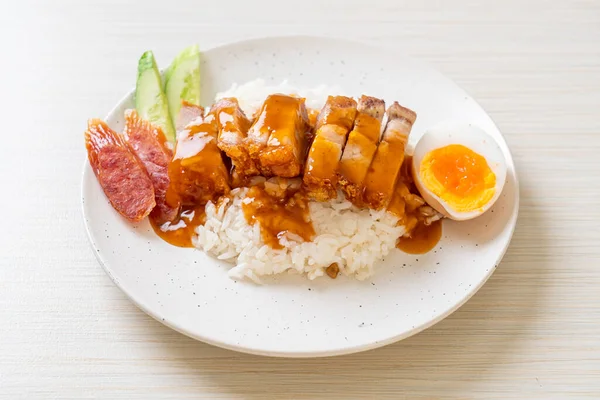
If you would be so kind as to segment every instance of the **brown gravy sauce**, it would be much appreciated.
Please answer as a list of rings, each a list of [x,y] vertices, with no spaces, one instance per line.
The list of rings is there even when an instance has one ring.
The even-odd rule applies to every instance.
[[[315,235],[315,231],[311,222],[307,196],[301,191],[286,190],[284,194],[278,195],[270,193],[261,184],[250,188],[246,195],[246,199],[254,199],[250,202],[244,202],[241,206],[247,221],[251,226],[256,222],[260,223],[262,240],[273,249],[282,249],[279,239],[287,235],[295,236],[310,242]]]
[[[409,254],[423,254],[428,252],[434,248],[440,240],[442,233],[442,220],[439,220],[427,225],[421,222],[417,223],[417,224],[410,234],[412,236],[400,237],[397,242],[396,247],[402,251]]]
[[[160,226],[151,218],[150,219],[151,226],[156,234],[162,239],[172,245],[179,247],[193,247],[192,239],[195,235],[195,230],[197,227],[205,222],[205,206],[199,206],[201,207],[184,209],[180,214],[177,220],[171,223],[166,223]]]
[[[442,237],[442,219],[426,225],[424,216],[419,213],[419,207],[425,204],[414,184],[411,168],[412,160],[412,156],[407,156],[403,162],[393,197],[388,207],[388,211],[400,218],[401,223],[407,227],[407,234],[399,238],[397,242],[396,247],[402,251],[411,254],[423,254],[433,249]]]

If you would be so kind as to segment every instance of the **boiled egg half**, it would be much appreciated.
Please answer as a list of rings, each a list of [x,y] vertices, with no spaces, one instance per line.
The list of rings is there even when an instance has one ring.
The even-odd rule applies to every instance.
[[[507,172],[506,160],[496,141],[482,129],[470,124],[442,123],[426,131],[414,148],[412,164],[412,171],[415,183],[425,201],[436,210],[450,219],[465,220],[475,218],[490,209],[502,192]]]

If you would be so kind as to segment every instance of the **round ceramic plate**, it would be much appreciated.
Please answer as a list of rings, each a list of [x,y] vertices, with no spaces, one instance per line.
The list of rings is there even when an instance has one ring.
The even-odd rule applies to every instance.
[[[272,356],[309,357],[345,354],[382,346],[410,336],[436,323],[457,309],[477,291],[494,271],[509,245],[518,214],[518,186],[511,154],[499,130],[482,108],[453,82],[431,68],[391,50],[340,40],[303,37],[287,37],[244,41],[204,51],[202,65],[202,103],[210,106],[216,93],[228,89],[233,84],[260,78],[274,84],[286,80],[298,87],[313,87],[323,84],[341,87],[346,94],[358,96],[364,93],[390,101],[396,100],[419,113],[411,135],[411,143],[415,142],[427,128],[441,121],[455,120],[479,125],[497,140],[506,158],[508,169],[507,180],[502,195],[493,208],[481,217],[467,222],[444,221],[442,239],[434,251],[416,257],[395,250],[377,266],[375,276],[365,282],[343,277],[333,280],[326,277],[313,281],[298,276],[284,275],[267,285],[232,280],[227,275],[228,266],[197,250],[173,247],[156,236],[147,221],[134,226],[123,219],[111,208],[86,161],[83,173],[82,201],[85,224],[96,256],[113,281],[145,312],[173,329],[204,342],[239,351]],[[107,123],[117,131],[123,130],[123,110],[134,107],[132,90],[107,117]]]

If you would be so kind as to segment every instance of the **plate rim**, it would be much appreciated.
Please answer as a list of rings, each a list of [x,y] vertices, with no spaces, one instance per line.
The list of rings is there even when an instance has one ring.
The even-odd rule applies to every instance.
[[[241,45],[263,40],[307,40],[314,41],[323,40],[343,42],[347,44],[357,44],[379,50],[383,49],[390,50],[404,58],[421,65],[445,78],[472,100],[475,104],[492,122],[500,134],[502,142],[508,151],[507,164],[513,172],[515,191],[513,202],[514,206],[514,212],[507,221],[510,226],[510,234],[507,242],[494,263],[495,267],[489,269],[478,285],[474,285],[461,299],[445,312],[411,329],[383,340],[373,342],[366,344],[321,351],[267,351],[246,346],[236,345],[183,329],[144,305],[143,301],[138,300],[135,295],[126,289],[113,274],[107,263],[102,257],[101,252],[95,248],[93,237],[86,214],[85,197],[84,193],[86,180],[90,179],[93,172],[86,155],[83,165],[80,196],[81,210],[88,242],[98,262],[104,271],[121,292],[138,308],[158,322],[190,338],[218,347],[242,353],[263,356],[286,358],[305,358],[330,357],[357,353],[381,347],[403,340],[427,329],[451,315],[473,297],[489,279],[500,264],[512,242],[517,223],[520,206],[520,187],[518,175],[513,156],[504,135],[491,115],[480,105],[478,101],[452,79],[442,73],[426,61],[401,53],[392,46],[379,45],[359,40],[354,40],[333,36],[293,35],[278,35],[274,36],[258,36],[240,40],[229,41],[200,50],[204,52],[221,49],[234,45]],[[133,95],[135,90],[135,86],[124,94],[105,116],[105,120]]]

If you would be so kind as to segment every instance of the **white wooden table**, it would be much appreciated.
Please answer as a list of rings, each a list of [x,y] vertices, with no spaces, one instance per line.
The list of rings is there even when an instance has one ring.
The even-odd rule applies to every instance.
[[[600,3],[596,1],[435,1],[351,0],[288,2],[273,0],[198,2],[59,1],[34,3],[22,0],[1,6],[0,26],[2,57],[0,171],[0,399],[245,399],[317,398],[362,399],[543,399],[600,398]],[[513,150],[521,182],[521,215],[511,247],[491,280],[459,311],[427,331],[399,343],[365,353],[329,359],[299,360],[271,359],[234,353],[196,342],[165,327],[141,312],[114,286],[97,263],[87,242],[80,213],[80,174],[85,157],[82,136],[87,117],[103,116],[134,82],[137,57],[146,49],[153,49],[164,66],[181,47],[197,41],[203,48],[248,37],[304,33],[347,37],[395,46],[407,54],[427,60],[470,92],[494,118]]]

